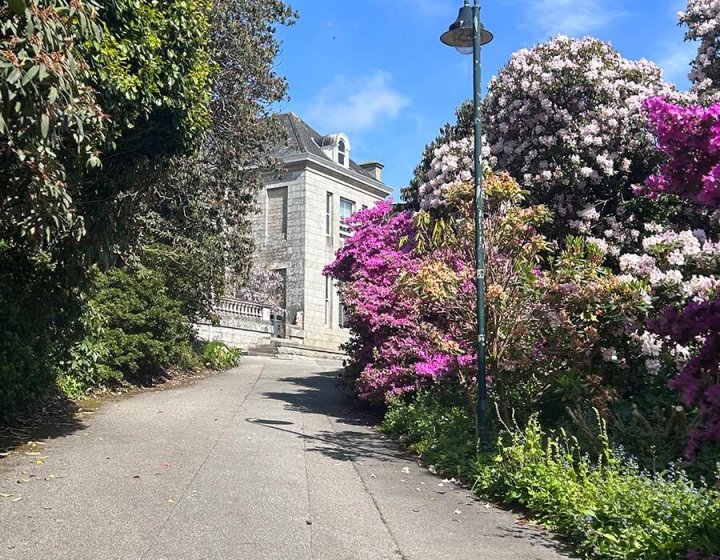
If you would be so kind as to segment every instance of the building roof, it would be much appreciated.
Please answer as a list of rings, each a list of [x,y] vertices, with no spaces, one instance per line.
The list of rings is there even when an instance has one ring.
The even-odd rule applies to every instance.
[[[292,112],[278,114],[277,117],[286,131],[286,138],[285,143],[276,149],[275,154],[281,158],[297,154],[311,154],[332,161],[320,147],[324,136],[312,128],[300,118]],[[350,159],[349,168],[353,171],[365,177],[375,180],[371,174],[357,164],[354,160]]]

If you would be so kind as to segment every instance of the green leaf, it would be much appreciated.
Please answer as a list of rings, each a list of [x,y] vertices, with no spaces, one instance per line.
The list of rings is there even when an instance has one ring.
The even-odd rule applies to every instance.
[[[34,66],[29,69],[23,78],[22,83],[23,86],[27,85],[38,73],[39,70],[39,66]]]
[[[7,79],[8,84],[13,84],[19,81],[22,76],[22,72],[19,69],[15,68],[10,74]]]
[[[47,138],[49,130],[50,121],[48,115],[43,113],[41,117],[41,133],[43,138]]]
[[[8,0],[8,5],[11,11],[16,15],[21,15],[25,12],[26,4],[25,0]]]

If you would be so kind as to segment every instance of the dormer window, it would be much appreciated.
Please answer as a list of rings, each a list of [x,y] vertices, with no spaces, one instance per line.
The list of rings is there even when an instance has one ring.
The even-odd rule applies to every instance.
[[[338,142],[337,153],[337,162],[341,165],[345,166],[346,154],[346,145],[344,140],[340,139]]]
[[[317,145],[319,146],[327,157],[336,163],[346,168],[349,168],[350,160],[350,153],[351,149],[348,137],[343,132],[325,136],[316,140]]]

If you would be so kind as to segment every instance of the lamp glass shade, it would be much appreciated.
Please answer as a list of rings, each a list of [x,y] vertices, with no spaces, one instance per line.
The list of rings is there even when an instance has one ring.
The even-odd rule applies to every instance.
[[[472,53],[474,35],[473,22],[473,8],[464,5],[459,11],[458,17],[450,26],[447,32],[443,33],[440,38],[443,43],[449,46],[455,47],[458,51],[464,54]],[[487,30],[480,23],[480,44],[484,45],[493,40],[493,34]]]

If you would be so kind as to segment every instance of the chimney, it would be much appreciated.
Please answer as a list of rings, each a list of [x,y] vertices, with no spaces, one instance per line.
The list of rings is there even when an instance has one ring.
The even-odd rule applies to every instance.
[[[374,179],[378,181],[381,181],[382,170],[385,166],[381,163],[376,161],[369,161],[360,164],[360,167],[369,175]]]

